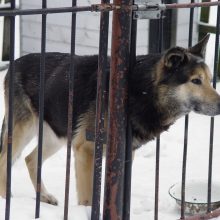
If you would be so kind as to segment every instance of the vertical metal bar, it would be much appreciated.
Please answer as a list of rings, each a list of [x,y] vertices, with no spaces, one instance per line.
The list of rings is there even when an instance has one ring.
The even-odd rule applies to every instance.
[[[158,212],[159,204],[158,206],[159,200],[159,176],[160,160],[160,136],[158,136],[156,140],[156,161],[155,178],[155,202],[154,219],[157,220],[158,220]]]
[[[163,20],[164,20],[164,24],[163,31],[164,35],[163,44],[163,49],[169,49],[170,47],[174,42],[174,35],[176,27],[176,25],[174,21],[176,16],[176,12],[172,10],[167,10],[164,14],[165,16]],[[159,37],[158,32],[159,34],[159,23],[160,21],[156,19],[153,19],[149,21],[149,47],[148,52],[151,53],[157,53],[158,51],[158,47]],[[177,0],[166,0],[165,2],[166,4],[177,3]]]
[[[42,165],[42,158],[43,130],[44,109],[44,98],[45,70],[45,61],[46,41],[46,14],[42,14],[42,24],[41,43],[41,50],[40,69],[40,79],[39,98],[39,124],[38,143],[38,152],[37,171],[37,182],[36,199],[35,218],[39,218],[40,214],[40,206],[41,186],[41,177],[42,169],[41,171]],[[47,0],[42,0],[42,8],[46,8],[47,6]]]
[[[211,117],[210,128],[210,138],[209,155],[209,159],[208,178],[208,194],[207,203],[208,201],[207,211],[208,213],[212,211],[211,208],[211,204],[212,180],[212,171],[213,153],[213,149],[214,131],[214,117]],[[215,49],[214,62],[213,82],[213,86],[216,90],[216,85],[218,69],[219,53],[219,44],[220,26],[220,6],[218,6],[217,14],[216,29]]]
[[[158,136],[156,140],[156,160],[155,177],[155,201],[154,218],[156,220],[158,220],[158,212],[159,194],[159,178],[160,160],[160,136]],[[161,12],[161,17],[159,21],[159,43],[158,52],[161,53],[163,49],[163,29],[164,31],[163,24],[163,12]],[[164,3],[164,1],[162,0],[161,3]]]
[[[109,19],[109,12],[102,12],[100,19],[100,28],[99,51],[98,64],[97,83],[96,114],[95,137],[95,145],[94,164],[93,187],[92,210],[91,220],[99,220],[100,212],[100,203],[101,187],[102,167],[103,145],[103,141],[105,129],[104,128],[104,123],[105,113],[107,109],[105,109],[105,103],[107,102],[106,98],[106,92],[107,74],[107,65],[108,59],[107,55],[108,49],[108,41]],[[101,3],[109,3],[109,0],[102,0]]]
[[[70,65],[69,78],[69,88],[68,107],[68,113],[67,142],[67,152],[66,171],[65,191],[64,211],[64,220],[68,220],[69,197],[70,181],[70,176],[71,156],[71,150],[73,134],[73,108],[74,88],[74,77],[75,67],[74,62],[75,52],[75,48],[76,28],[76,13],[72,13],[72,17],[71,36],[71,55],[70,59],[71,59]],[[72,0],[72,7],[76,6],[76,0]]]
[[[127,117],[127,82],[129,70],[130,35],[131,28],[132,12],[130,7],[125,7],[120,10],[114,10],[113,15],[112,47],[111,56],[111,70],[110,79],[109,102],[109,112],[107,146],[106,175],[106,180],[104,201],[103,220],[123,220],[123,199],[124,173],[125,153],[126,139]],[[114,0],[114,5],[123,5],[127,6],[132,4],[133,0]]]
[[[185,217],[185,190],[186,174],[186,166],[187,156],[188,140],[188,129],[189,119],[189,115],[186,115],[185,118],[184,136],[184,142],[183,157],[182,172],[182,176],[181,193],[181,219],[184,219]]]
[[[188,139],[188,133],[189,119],[189,115],[186,115],[185,118],[184,136],[184,145],[183,156],[182,173],[182,177],[181,194],[181,219],[184,219],[185,217],[185,191],[186,173],[186,167],[187,157]],[[195,8],[191,8],[190,11],[189,32],[188,47],[192,47],[193,29],[194,9]],[[194,0],[191,0],[191,3],[194,3]]]
[[[130,121],[129,110],[129,105],[128,107],[128,116],[127,121],[128,119],[127,130],[126,146],[125,159],[125,171],[124,190],[124,208],[123,219],[126,220],[130,220],[130,213],[131,193],[131,186],[132,166],[132,150],[133,152],[132,145],[132,129]],[[129,67],[130,75],[133,70],[136,60],[136,47],[137,29],[137,20],[132,19],[131,34],[131,40],[130,59],[130,65]],[[128,89],[128,95],[129,93],[129,87]],[[129,101],[129,95],[128,97],[128,103]]]
[[[14,62],[15,46],[15,17],[13,16],[14,17],[10,17],[10,58],[9,79],[9,97],[8,124],[8,138],[7,159],[7,170],[6,191],[6,201],[5,216],[5,220],[9,220],[10,219],[10,215],[11,195],[11,174],[12,158],[12,154],[13,124],[13,106],[14,86],[14,78],[15,66]],[[11,9],[15,9],[15,0],[11,0]]]

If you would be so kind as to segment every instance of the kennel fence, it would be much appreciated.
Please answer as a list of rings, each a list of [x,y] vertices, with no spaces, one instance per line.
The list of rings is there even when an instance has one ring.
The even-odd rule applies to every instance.
[[[15,16],[41,14],[42,16],[41,51],[39,105],[38,165],[36,203],[35,218],[39,218],[40,214],[40,199],[41,177],[43,125],[44,109],[44,84],[45,64],[46,42],[46,31],[47,15],[51,13],[72,13],[71,42],[71,64],[69,74],[68,132],[65,196],[64,219],[68,220],[70,169],[71,158],[72,124],[72,116],[74,109],[71,101],[74,97],[74,65],[73,58],[75,54],[76,14],[85,11],[95,11],[101,13],[100,26],[100,34],[97,88],[96,119],[96,126],[95,135],[87,130],[87,138],[95,140],[95,154],[92,209],[92,220],[98,220],[100,217],[100,199],[103,145],[107,140],[107,153],[105,191],[103,213],[103,220],[114,220],[119,219],[130,220],[131,174],[132,157],[131,138],[131,127],[129,121],[129,115],[127,115],[128,92],[127,81],[129,72],[132,71],[136,55],[136,42],[137,18],[144,16],[150,19],[158,18],[159,40],[157,51],[161,52],[163,48],[163,14],[165,10],[173,10],[181,8],[190,8],[189,35],[188,45],[192,47],[193,20],[195,7],[208,7],[216,5],[218,6],[216,29],[215,50],[214,64],[213,87],[216,88],[218,62],[219,54],[220,14],[220,1],[196,3],[192,0],[190,3],[174,4],[167,4],[163,1],[156,3],[143,2],[130,0],[116,0],[111,4],[109,0],[102,0],[100,4],[91,5],[89,6],[77,7],[76,0],[72,0],[72,7],[58,8],[47,8],[47,0],[42,0],[42,9],[16,9],[15,4],[15,0],[12,0],[10,10],[0,10],[0,16],[10,17],[10,51],[9,92],[8,133],[7,166],[7,188],[5,212],[5,220],[10,220],[11,186],[11,168],[13,124],[13,106],[14,82],[13,77],[15,70],[14,56],[15,36]],[[207,214],[200,216],[185,217],[185,188],[189,116],[186,116],[185,121],[183,162],[182,169],[182,193],[181,214],[180,219],[210,219],[214,217],[220,216],[220,209],[211,211],[212,169],[214,126],[214,117],[211,118],[210,127],[210,141],[208,183],[208,205]],[[108,134],[104,129],[104,101],[106,98],[106,83],[107,55],[109,16],[109,11],[113,11],[113,23],[110,82],[109,109],[108,121],[109,121]],[[156,143],[155,209],[154,220],[158,219],[160,147],[160,137],[158,137]],[[138,14],[141,10],[142,14]]]

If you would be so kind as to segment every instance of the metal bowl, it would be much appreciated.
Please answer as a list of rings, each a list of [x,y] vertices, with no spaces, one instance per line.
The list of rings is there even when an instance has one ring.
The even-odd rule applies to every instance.
[[[185,204],[185,213],[188,214],[192,215],[197,214],[203,214],[207,212],[207,190],[208,188],[207,184],[207,180],[190,180],[186,183]],[[212,185],[212,196],[211,209],[214,210],[220,207],[220,182],[213,182]],[[181,208],[181,183],[177,183],[173,185],[172,185],[169,190],[169,195],[176,200],[176,202],[179,208]]]

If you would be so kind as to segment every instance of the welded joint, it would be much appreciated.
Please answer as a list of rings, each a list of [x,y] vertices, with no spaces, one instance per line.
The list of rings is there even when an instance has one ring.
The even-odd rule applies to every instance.
[[[107,12],[115,10],[119,10],[122,9],[123,6],[119,5],[115,5],[110,3],[106,3],[102,4],[95,4],[91,5],[92,9],[91,11],[100,12]],[[125,6],[128,7],[130,6]]]
[[[93,131],[86,129],[86,140],[91,142],[95,142],[95,133]],[[100,141],[101,139],[102,144],[106,144],[107,142],[107,135],[106,131],[103,131],[101,134]]]
[[[162,11],[166,9],[166,4],[158,4],[146,2],[145,4],[137,4],[133,5],[133,10],[136,11],[147,11],[151,10],[152,11]]]
[[[149,0],[135,0],[133,7],[134,15],[133,19],[160,19],[161,17],[161,11],[167,10],[166,9],[166,5],[161,3],[161,0],[153,0],[155,1]]]
[[[131,10],[135,12],[147,12],[145,13],[152,12],[159,13],[167,8],[165,4],[158,3],[154,3],[149,1],[136,0],[134,5],[117,5],[109,3],[99,4],[94,4],[90,6],[92,7],[91,11],[102,12],[106,12],[116,10]],[[153,16],[151,15],[149,18],[150,18]],[[156,15],[156,17],[154,16],[156,19],[157,17]],[[139,1],[140,3],[140,4],[138,3]]]

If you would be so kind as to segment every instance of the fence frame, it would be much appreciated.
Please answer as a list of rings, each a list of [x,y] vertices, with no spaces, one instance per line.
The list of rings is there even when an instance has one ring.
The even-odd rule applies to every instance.
[[[136,39],[137,21],[133,20],[132,12],[139,10],[145,11],[152,10],[162,10],[162,15],[164,10],[182,8],[191,8],[190,18],[189,41],[189,48],[192,44],[192,31],[193,11],[195,7],[206,7],[218,5],[218,17],[216,27],[215,59],[213,87],[216,88],[217,72],[219,56],[218,50],[219,46],[220,15],[220,1],[214,2],[210,2],[196,3],[192,0],[191,3],[175,4],[166,4],[164,3],[152,5],[136,5],[133,0],[114,0],[113,4],[109,4],[109,0],[102,0],[101,4],[79,7],[76,6],[76,0],[72,0],[72,7],[54,8],[47,8],[47,0],[42,0],[42,9],[16,9],[15,4],[15,0],[12,0],[10,10],[0,10],[0,16],[10,16],[10,60],[9,83],[8,143],[7,154],[7,192],[6,197],[5,220],[10,220],[11,186],[11,179],[13,119],[14,72],[15,72],[14,54],[15,40],[15,16],[22,15],[42,14],[41,61],[39,103],[40,108],[39,119],[38,152],[38,170],[35,217],[36,218],[40,217],[40,200],[41,178],[43,129],[44,107],[44,84],[46,41],[46,22],[47,14],[54,13],[72,13],[71,44],[71,63],[69,75],[69,92],[68,115],[68,132],[65,197],[64,220],[68,220],[68,207],[71,155],[72,135],[72,116],[74,109],[72,105],[72,100],[74,97],[74,65],[73,58],[75,54],[75,43],[76,13],[87,11],[91,11],[101,12],[100,26],[99,57],[97,89],[95,146],[94,180],[93,195],[92,220],[98,220],[100,213],[100,202],[102,162],[103,146],[105,142],[104,137],[104,115],[106,110],[104,108],[104,102],[106,98],[106,90],[105,86],[106,76],[107,57],[108,35],[109,11],[113,11],[113,31],[110,73],[110,88],[108,116],[107,149],[105,193],[103,215],[103,219],[108,220],[130,220],[130,214],[131,171],[132,159],[132,149],[131,145],[132,141],[131,126],[129,122],[128,107],[128,87],[127,82],[129,75],[135,63],[136,51]],[[182,192],[181,219],[189,220],[192,219],[211,219],[212,217],[220,216],[220,211],[216,210],[212,212],[210,208],[211,198],[213,142],[214,118],[211,118],[208,184],[208,206],[207,215],[190,217],[190,218],[185,217],[185,180],[187,155],[188,125],[188,116],[185,117],[185,123],[183,164],[182,181]],[[154,219],[158,220],[159,180],[160,144],[160,139],[158,136],[157,141],[155,189],[155,212]],[[159,45],[159,52],[161,52],[163,47],[163,15],[158,24],[160,32]],[[116,178],[113,180],[112,175],[114,174]]]

